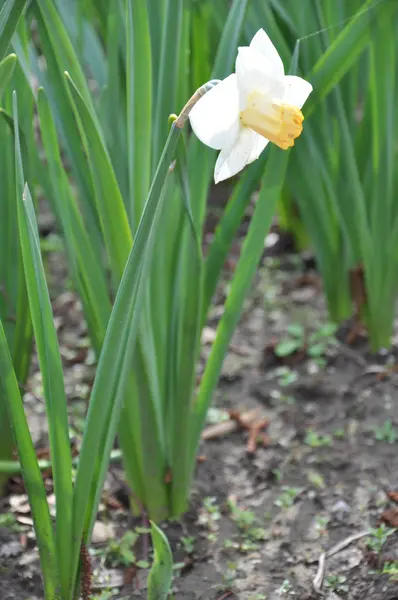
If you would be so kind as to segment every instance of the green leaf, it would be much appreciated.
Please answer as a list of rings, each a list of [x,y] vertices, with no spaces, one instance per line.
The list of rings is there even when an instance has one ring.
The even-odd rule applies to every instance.
[[[220,374],[223,362],[243,307],[244,301],[252,283],[259,261],[264,249],[264,240],[269,230],[275,210],[276,203],[281,193],[287,167],[289,151],[282,151],[275,147],[270,147],[268,154],[268,160],[265,173],[261,183],[261,187],[248,232],[244,241],[240,257],[224,308],[224,312],[217,329],[217,334],[201,382],[198,394],[193,405],[191,444],[190,456],[193,463],[197,446],[210,402]]]
[[[289,356],[295,352],[301,347],[301,343],[299,341],[291,339],[287,339],[280,342],[276,345],[275,352],[276,356],[281,357]]]
[[[232,244],[246,210],[258,185],[259,180],[263,174],[267,159],[267,154],[265,151],[259,159],[250,166],[242,176],[239,183],[235,187],[219,224],[218,225],[206,259],[203,308],[203,323],[205,322],[212,298],[215,293],[221,272],[229,253]]]
[[[304,327],[302,324],[298,323],[292,323],[288,325],[287,330],[289,334],[293,336],[298,338],[302,338],[304,335]]]
[[[60,223],[64,235],[68,259],[72,277],[83,304],[84,312],[88,325],[92,343],[98,356],[105,334],[106,327],[111,311],[111,304],[108,287],[101,259],[97,253],[79,211],[79,207],[63,165],[56,130],[49,103],[44,91],[41,87],[38,92],[37,104],[38,108],[43,145],[47,161],[51,188],[49,199]]]
[[[195,201],[192,208],[194,217],[194,222],[201,225],[205,216],[207,200],[212,171],[214,167],[215,152],[204,147],[199,140],[192,136],[190,141],[188,154],[189,158],[189,169],[192,189],[195,190]],[[222,31],[222,35],[218,47],[216,57],[212,73],[212,78],[223,78],[228,76],[233,69],[234,63],[237,53],[237,49],[242,30],[248,0],[233,0],[224,26]]]
[[[223,79],[229,75],[237,55],[237,49],[238,47],[247,6],[249,0],[234,0],[229,10],[227,21],[223,29],[222,36],[217,51],[212,73],[212,78],[216,78]]]
[[[60,571],[62,589],[65,596],[70,584],[72,517],[72,468],[66,397],[63,384],[63,372],[49,294],[40,251],[40,243],[34,208],[27,184],[22,195],[23,179],[22,161],[20,148],[16,92],[13,93],[13,112],[15,127],[15,152],[17,183],[18,222],[24,269],[29,300],[30,309],[43,382],[49,431],[50,448],[53,465],[54,489],[57,503],[56,526],[56,548]]]
[[[327,323],[321,327],[316,334],[319,337],[329,337],[333,336],[336,332],[338,328],[338,326],[334,323]]]
[[[5,0],[0,11],[0,61],[5,55],[8,47],[11,41],[11,39],[17,27],[19,19],[24,9],[27,0]]]
[[[15,67],[17,60],[16,54],[10,54],[0,62],[0,98],[1,98],[7,85],[9,80],[11,77]]]
[[[349,70],[372,39],[374,23],[387,25],[398,11],[398,5],[395,1],[387,0],[367,0],[331,44],[324,54],[318,60],[311,73],[309,78],[315,90],[311,95],[306,105],[306,114],[308,115],[319,101],[328,94]]]
[[[308,348],[308,352],[309,356],[314,357],[312,358],[320,357],[324,355],[326,350],[326,346],[325,343],[319,343],[313,344]]]
[[[126,18],[127,34],[126,68],[127,84],[126,104],[127,108],[127,134],[129,187],[128,210],[133,232],[138,224],[150,185],[152,140],[151,136],[152,124],[152,78],[151,67],[152,63],[151,50],[151,41],[146,3],[142,1],[127,0],[127,14]]]
[[[79,552],[82,540],[88,541],[92,529],[109,460],[110,453],[118,425],[125,396],[126,386],[131,373],[132,359],[136,344],[136,338],[145,297],[155,241],[159,225],[159,218],[165,197],[164,188],[181,130],[173,126],[154,178],[118,291],[108,326],[98,365],[85,426],[74,492],[74,498],[73,557]],[[75,574],[78,566],[76,560],[74,567]]]
[[[14,370],[2,322],[0,321],[0,386],[2,394],[6,402],[18,451],[23,478],[27,491],[34,524],[37,544],[39,551],[44,583],[45,596],[49,599],[56,598],[59,590],[58,583],[58,572],[54,540],[50,514],[47,502],[47,498],[41,473],[39,469],[34,447],[25,415],[21,396]]]
[[[147,600],[167,600],[171,587],[173,571],[173,559],[170,547],[167,539],[164,533],[153,523],[151,523],[151,532],[154,549],[154,562],[148,576],[148,591]]]
[[[179,57],[182,28],[183,4],[183,0],[164,0],[165,6],[165,13],[163,23],[162,37],[156,96],[153,139],[152,141],[153,147],[153,164],[156,165],[159,159],[163,145],[167,137],[168,127],[168,119],[169,115],[183,109],[176,106],[178,79]]]
[[[81,135],[88,159],[96,196],[96,206],[110,262],[115,285],[119,282],[121,277],[132,242],[132,237],[125,208],[113,167],[109,155],[99,124],[94,114],[88,107],[76,86],[68,74],[65,74],[71,95],[72,103],[79,125]]]

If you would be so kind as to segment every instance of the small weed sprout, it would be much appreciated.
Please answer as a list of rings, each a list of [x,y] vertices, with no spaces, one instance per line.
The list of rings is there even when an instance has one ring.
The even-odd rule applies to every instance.
[[[203,504],[198,521],[200,525],[204,526],[209,532],[207,536],[209,541],[215,541],[217,536],[217,532],[219,527],[218,522],[220,520],[221,516],[220,510],[215,497],[206,497],[203,502]]]
[[[180,540],[185,553],[189,555],[190,555],[194,553],[195,545],[195,537],[191,536],[182,536]]]
[[[254,512],[243,509],[239,507],[234,500],[229,499],[228,504],[232,518],[239,530],[240,538],[238,542],[231,540],[226,540],[224,544],[224,549],[233,548],[238,549],[242,552],[248,552],[256,549],[259,543],[267,539],[267,531],[263,528],[259,526],[259,522]]]
[[[394,428],[392,423],[390,419],[387,419],[381,427],[374,427],[375,439],[378,441],[384,441],[390,444],[394,444],[398,438],[398,429]]]
[[[325,581],[325,585],[333,592],[340,593],[346,593],[349,589],[346,583],[347,579],[344,575],[336,575],[332,574],[327,576]]]
[[[279,357],[285,357],[291,355],[300,350],[305,351],[308,357],[312,359],[319,367],[324,367],[326,363],[325,357],[330,349],[336,346],[338,342],[335,337],[337,326],[332,323],[327,323],[323,325],[315,332],[308,335],[307,334],[303,325],[299,323],[291,323],[287,329],[287,337],[279,342],[275,349],[275,354]]]
[[[398,581],[398,561],[394,561],[392,562],[388,562],[384,564],[382,573],[390,576],[392,580],[397,581]]]
[[[278,596],[291,595],[289,596],[295,595],[292,585],[288,579],[285,579],[282,584],[278,591]]]
[[[285,509],[291,507],[294,503],[298,495],[302,492],[302,488],[289,487],[285,487],[279,497],[275,500],[274,504],[279,507]]]
[[[397,530],[392,528],[388,528],[385,524],[381,524],[378,528],[374,528],[370,530],[370,536],[367,542],[368,548],[369,548],[379,555],[381,551],[389,536],[395,533]]]
[[[332,436],[328,435],[329,434],[323,435],[319,434],[311,429],[308,429],[305,436],[304,443],[314,448],[322,447],[327,446],[332,446],[333,441]]]
[[[128,531],[118,540],[110,540],[103,551],[103,556],[107,564],[111,567],[125,566],[126,567],[136,563],[136,555],[132,550],[139,536],[136,532]]]

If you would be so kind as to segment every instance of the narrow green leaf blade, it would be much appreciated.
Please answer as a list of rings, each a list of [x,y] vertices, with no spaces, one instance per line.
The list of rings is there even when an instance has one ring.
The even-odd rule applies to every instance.
[[[127,62],[126,66],[127,84],[127,124],[128,146],[129,197],[128,202],[130,221],[134,231],[139,221],[150,184],[151,164],[152,96],[152,71],[151,42],[146,2],[133,0],[127,0],[127,14],[126,18],[127,34]]]
[[[398,14],[398,3],[394,0],[367,0],[361,8],[332,42],[328,49],[319,59],[312,71],[309,78],[314,87],[314,91],[306,106],[306,114],[309,114],[316,104],[340,81],[357,59],[372,38],[373,32],[372,24],[377,21],[379,26],[388,24],[394,15]]]
[[[181,130],[173,126],[154,178],[130,254],[124,271],[108,326],[97,370],[85,427],[74,492],[74,521],[73,532],[74,558],[82,541],[89,539],[100,497],[100,493],[106,473],[110,452],[118,425],[127,383],[131,372],[132,359],[145,296],[155,240],[159,226],[159,218],[164,200],[164,188]],[[77,573],[77,561],[74,566],[74,573]]]
[[[115,283],[118,283],[123,272],[127,257],[132,244],[132,238],[126,211],[114,171],[99,124],[93,113],[88,107],[76,86],[68,74],[66,75],[74,110],[78,120],[82,138],[88,157],[96,194],[97,210]]]
[[[48,421],[51,456],[53,463],[54,488],[56,497],[56,545],[63,593],[66,594],[70,584],[72,517],[72,468],[66,399],[63,382],[63,372],[49,295],[40,250],[40,242],[33,203],[27,184],[22,195],[23,177],[22,162],[19,137],[18,117],[16,93],[13,94],[13,112],[15,127],[15,152],[17,183],[18,222],[23,261],[31,315],[43,381]]]
[[[244,301],[253,279],[264,247],[264,240],[269,230],[277,201],[281,193],[288,161],[289,151],[282,151],[275,147],[269,149],[266,171],[262,181],[262,185],[247,235],[245,239],[234,277],[225,305],[223,315],[217,329],[217,334],[202,378],[198,394],[193,406],[191,441],[191,459],[194,460],[195,453],[208,408],[221,371],[222,365],[235,328],[240,316]]]
[[[1,98],[10,78],[11,78],[13,72],[17,61],[17,58],[15,54],[10,54],[0,62],[0,98]]]
[[[166,600],[170,591],[173,571],[173,559],[170,547],[167,539],[164,533],[153,523],[151,523],[151,532],[154,549],[154,562],[148,576],[148,600]]]
[[[38,464],[34,447],[31,437],[25,414],[18,384],[13,367],[2,322],[0,320],[0,387],[7,406],[14,433],[15,440],[18,450],[20,464],[29,499],[36,535],[36,539],[39,550],[42,571],[43,575],[46,598],[57,598],[59,593],[58,578],[58,572],[53,532],[46,494],[42,477]]]
[[[4,57],[20,18],[26,4],[26,0],[5,0],[0,12],[0,60]]]

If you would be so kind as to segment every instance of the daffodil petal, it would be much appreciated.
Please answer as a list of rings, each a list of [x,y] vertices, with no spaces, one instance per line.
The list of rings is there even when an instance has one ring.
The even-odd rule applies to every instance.
[[[282,100],[284,103],[289,104],[296,106],[301,109],[307,99],[313,88],[311,84],[298,76],[289,75],[284,78],[285,87],[285,91]]]
[[[281,79],[284,75],[284,68],[282,60],[278,52],[269,37],[263,29],[260,29],[255,35],[250,43],[250,47],[261,53],[266,60],[268,69],[275,79]]]
[[[235,175],[240,171],[248,164],[257,158],[258,144],[258,134],[251,130],[246,128],[242,128],[235,142],[231,145],[222,149],[216,162],[214,175],[215,183],[225,180]]]
[[[237,85],[236,75],[232,74],[215,86],[208,92],[195,104],[190,113],[189,117],[192,129],[201,142],[214,149],[220,149],[226,146],[230,146],[232,142],[237,136],[239,132],[239,97]]]
[[[282,97],[285,90],[283,79],[276,78],[269,63],[261,52],[251,47],[239,47],[235,67],[239,92],[239,96],[240,110],[245,110],[248,96],[254,91],[259,92],[265,95],[268,94],[275,98]]]
[[[255,139],[253,144],[252,151],[247,164],[249,164],[255,160],[258,159],[261,154],[269,142],[269,140],[262,136],[256,133],[255,134]]]

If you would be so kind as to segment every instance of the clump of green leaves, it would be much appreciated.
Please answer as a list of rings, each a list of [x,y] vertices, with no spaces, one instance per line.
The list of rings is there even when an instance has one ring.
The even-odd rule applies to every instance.
[[[294,595],[294,592],[293,587],[291,583],[288,579],[285,579],[282,584],[278,591],[279,596],[286,595]]]
[[[332,446],[333,440],[332,436],[328,435],[329,434],[323,435],[319,434],[312,429],[308,429],[305,436],[304,443],[314,448],[322,447],[327,446]]]
[[[275,373],[277,377],[278,384],[282,387],[286,387],[297,381],[298,377],[298,372],[286,366],[282,366],[275,369]]]
[[[207,536],[209,541],[215,541],[217,536],[217,532],[219,528],[219,522],[221,515],[220,508],[215,497],[206,497],[201,508],[199,517],[198,521],[200,525],[204,526],[209,532]]]
[[[18,522],[14,514],[10,513],[2,513],[4,514],[0,514],[0,527],[7,528],[15,532],[21,531],[21,527]]]
[[[384,441],[392,445],[398,438],[398,431],[393,425],[390,419],[387,419],[382,426],[374,428],[375,439],[378,441]]]
[[[181,544],[185,552],[185,553],[189,555],[194,553],[195,545],[195,537],[193,536],[182,536],[180,539]]]
[[[398,561],[394,561],[390,562],[386,562],[383,566],[383,568],[382,573],[385,574],[389,575],[394,581],[398,581]]]
[[[275,501],[274,504],[279,507],[285,509],[289,508],[294,504],[297,497],[302,492],[302,488],[290,487],[284,487],[282,492],[279,496]]]
[[[219,592],[226,592],[232,590],[234,586],[235,580],[237,576],[237,567],[236,563],[232,562],[228,562],[226,571],[223,575],[223,579],[222,583],[218,586]]]
[[[372,550],[377,554],[380,554],[383,547],[387,540],[391,535],[395,533],[396,529],[388,528],[385,524],[381,524],[378,528],[372,528],[370,531],[370,535],[367,542],[368,548]]]
[[[133,549],[139,536],[138,533],[132,531],[128,531],[119,539],[111,539],[104,548],[99,551],[103,560],[108,566],[113,568],[122,566],[127,567],[136,563],[136,556]]]
[[[344,593],[348,592],[348,585],[346,584],[347,578],[342,575],[336,575],[332,574],[327,576],[325,580],[325,584],[327,588],[334,592],[339,593]]]
[[[332,323],[327,323],[323,325],[315,332],[307,334],[305,327],[299,323],[291,323],[287,329],[287,337],[279,342],[275,349],[275,354],[279,357],[285,357],[301,351],[308,357],[314,360],[320,366],[325,366],[326,362],[325,357],[328,351],[338,343],[335,337],[337,326]]]
[[[262,526],[254,512],[240,508],[234,500],[229,499],[228,504],[231,513],[231,517],[239,529],[239,535],[237,540],[225,540],[224,545],[225,549],[233,548],[243,552],[248,552],[256,549],[259,543],[267,539],[267,531]]]

